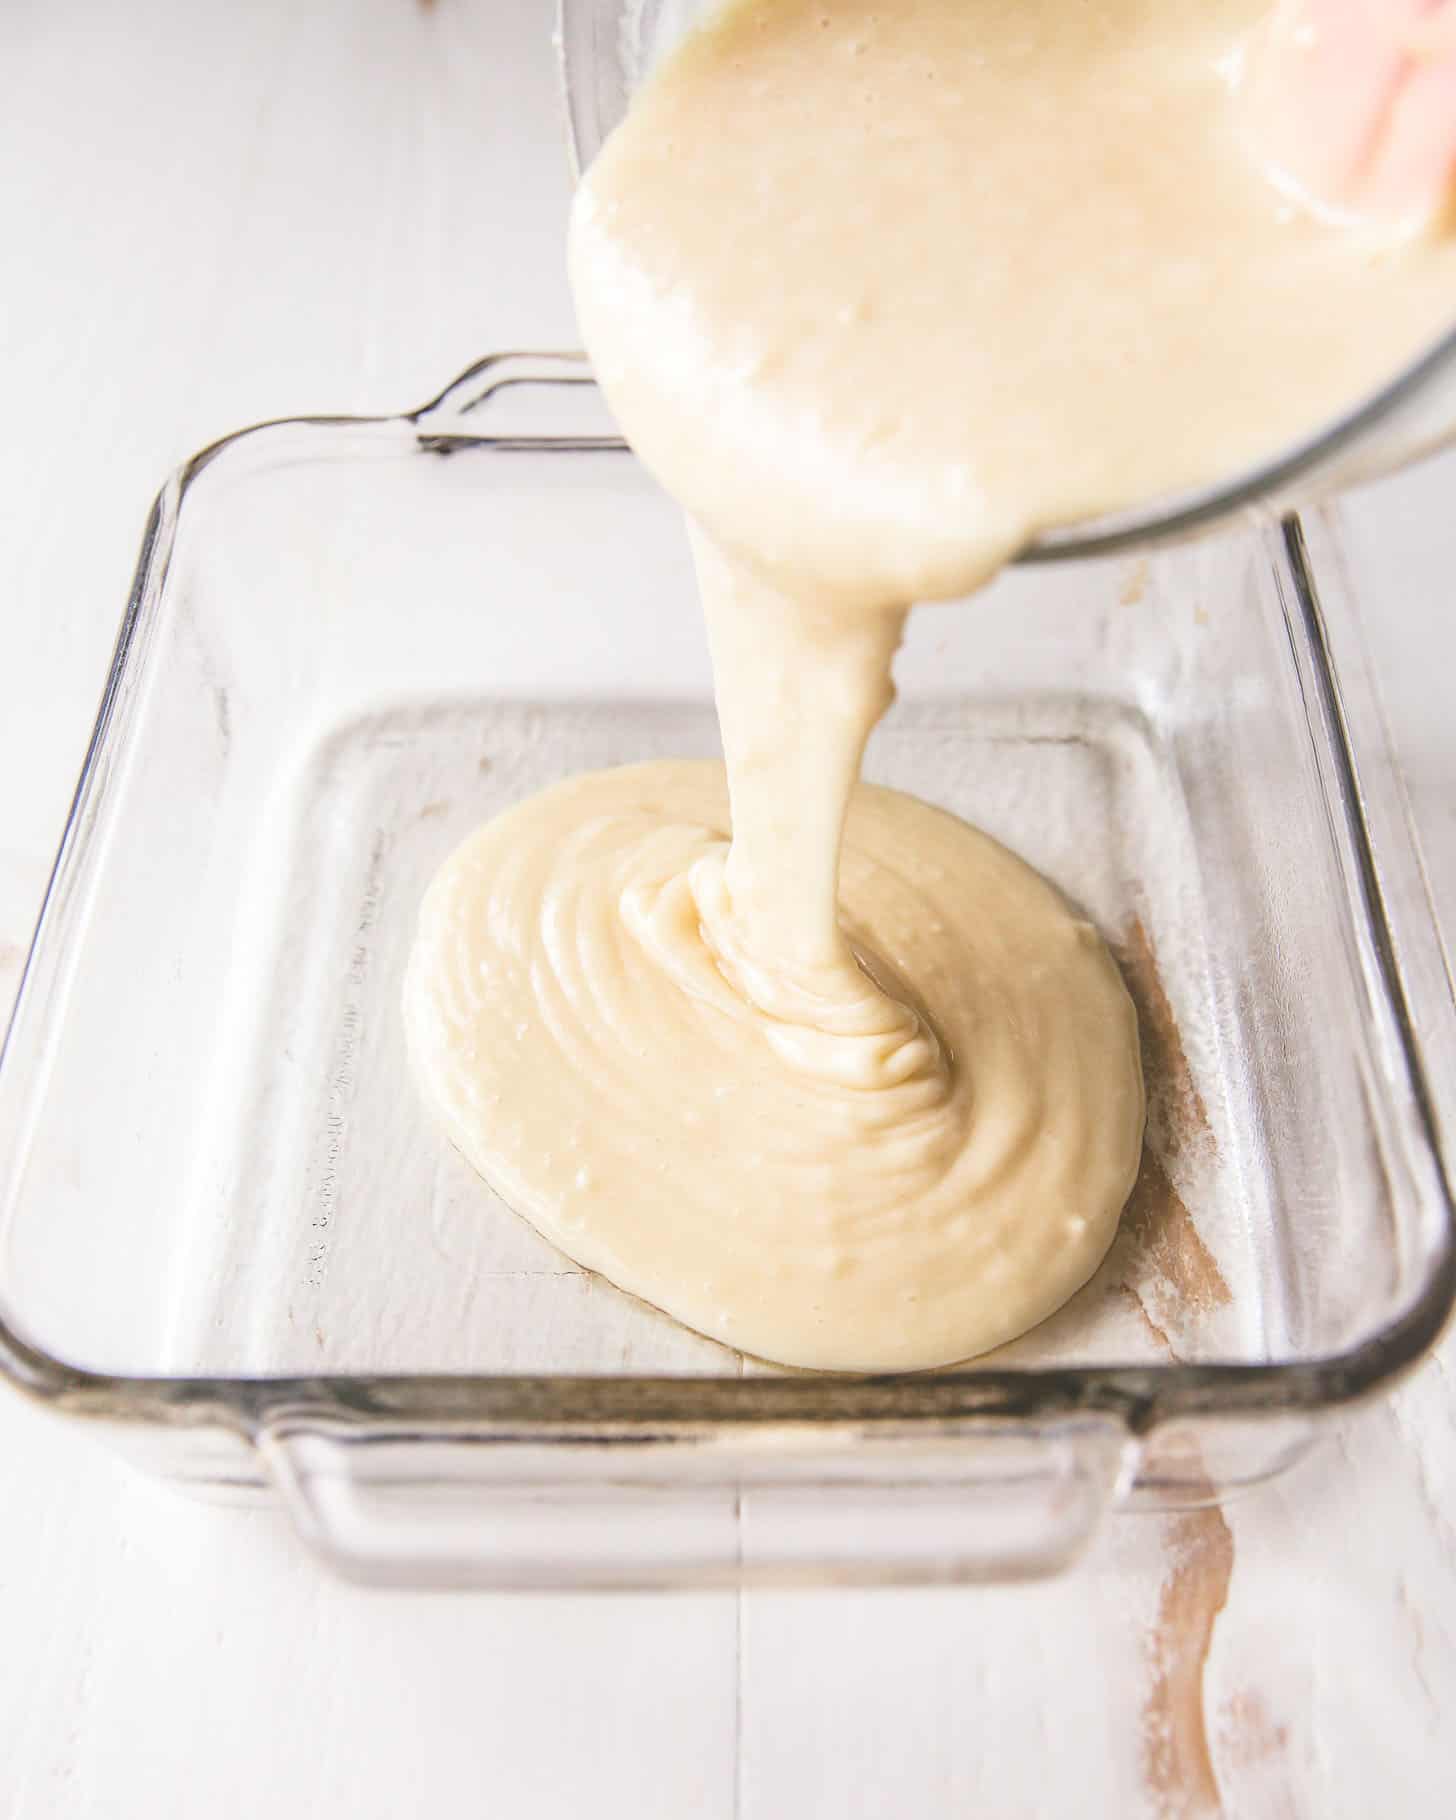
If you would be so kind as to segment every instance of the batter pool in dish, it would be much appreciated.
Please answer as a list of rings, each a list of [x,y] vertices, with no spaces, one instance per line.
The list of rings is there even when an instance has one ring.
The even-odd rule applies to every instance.
[[[841,859],[841,914],[860,985],[802,1023],[758,1009],[712,943],[730,829],[724,768],[713,761],[657,762],[574,777],[510,809],[465,841],[428,888],[406,988],[408,1036],[415,1072],[452,1141],[506,1201],[570,1256],[724,1344],[782,1363],[815,1368],[898,1369],[944,1365],[996,1345],[1045,1317],[1087,1280],[1109,1246],[1137,1164],[1144,1113],[1133,1009],[1100,937],[1046,881],[1005,848],[949,815],[900,793],[861,784],[853,795]]]

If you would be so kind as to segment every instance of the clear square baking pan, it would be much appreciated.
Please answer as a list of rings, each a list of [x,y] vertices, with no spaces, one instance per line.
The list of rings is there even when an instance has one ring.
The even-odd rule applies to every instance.
[[[197,456],[164,490],[152,515],[96,726],[0,1065],[0,1366],[15,1386],[194,1488],[274,1489],[309,1540],[342,1570],[372,1580],[493,1585],[1008,1577],[1066,1566],[1109,1510],[1227,1496],[1294,1463],[1340,1404],[1380,1388],[1432,1343],[1456,1295],[1453,1213],[1427,1080],[1452,1068],[1450,988],[1333,528],[1290,521],[1144,554],[1017,567],[975,602],[919,610],[898,663],[899,701],[872,742],[867,773],[943,804],[1009,842],[1087,909],[1114,944],[1141,1015],[1151,1114],[1142,1175],[1110,1257],[1067,1308],[1010,1347],[953,1372],[876,1379],[776,1372],[695,1335],[562,1258],[488,1191],[431,1127],[405,1070],[399,984],[423,886],[445,854],[483,817],[573,769],[717,750],[709,669],[680,518],[620,443],[577,357],[487,359],[421,412],[382,420],[301,419],[245,430]]]

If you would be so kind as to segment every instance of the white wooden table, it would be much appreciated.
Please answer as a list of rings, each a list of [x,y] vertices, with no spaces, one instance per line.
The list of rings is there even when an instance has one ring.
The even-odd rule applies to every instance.
[[[0,1818],[420,1816],[912,1816],[1438,1816],[1456,1802],[1456,1338],[1390,1401],[1354,1416],[1308,1468],[1223,1513],[1115,1520],[1073,1579],[1037,1587],[950,1593],[567,1598],[367,1595],[328,1580],[273,1516],[194,1506],[150,1485],[10,1396],[0,1398]],[[213,435],[272,413],[393,409],[422,398],[483,349],[573,343],[561,243],[568,188],[542,0],[6,0],[0,22],[0,997],[9,998],[92,715],[147,501],[163,472]],[[1365,534],[1387,539],[1405,598],[1374,635],[1437,895],[1456,929],[1456,735],[1450,530],[1456,463],[1387,486],[1361,513]]]

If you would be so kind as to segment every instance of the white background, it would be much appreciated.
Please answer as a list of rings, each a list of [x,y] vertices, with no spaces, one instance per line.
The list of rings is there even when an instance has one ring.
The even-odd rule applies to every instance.
[[[1177,1815],[1418,1817],[1448,1812],[1456,1751],[1456,1340],[1391,1399],[1353,1417],[1308,1468],[1221,1514],[1116,1520],[1072,1579],[1039,1587],[953,1593],[554,1597],[368,1595],[329,1581],[273,1516],[195,1506],[145,1482],[10,1394],[0,1399],[0,1818],[107,1816],[542,1816]],[[542,0],[2,0],[0,56],[0,1001],[9,999],[92,716],[149,497],[166,471],[214,435],[273,413],[390,410],[418,402],[485,349],[573,343],[561,243],[569,187]],[[1359,527],[1391,578],[1373,635],[1438,899],[1456,928],[1456,725],[1451,711],[1456,465],[1447,460],[1362,502]]]

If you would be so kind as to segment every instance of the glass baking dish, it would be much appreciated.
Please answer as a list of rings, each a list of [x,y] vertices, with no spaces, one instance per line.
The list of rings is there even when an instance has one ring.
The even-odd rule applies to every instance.
[[[1330,522],[1288,522],[1144,555],[1018,567],[971,605],[920,609],[897,667],[900,700],[871,744],[868,774],[940,801],[1007,839],[1090,911],[1115,946],[1141,1011],[1151,1110],[1144,1173],[1107,1264],[1065,1310],[1007,1349],[954,1372],[881,1379],[777,1372],[698,1337],[569,1263],[492,1197],[428,1124],[403,1065],[399,980],[423,884],[464,832],[506,803],[575,768],[717,750],[707,660],[680,517],[620,443],[578,356],[490,358],[423,410],[396,419],[300,419],[242,431],[196,456],[160,495],[0,1067],[0,1365],[16,1386],[198,1489],[276,1488],[306,1535],[341,1569],[374,1580],[494,1584],[1005,1578],[1068,1564],[1109,1508],[1198,1502],[1259,1482],[1301,1456],[1333,1409],[1384,1384],[1432,1343],[1456,1295],[1453,1213],[1426,1079],[1453,1066],[1443,959]]]

